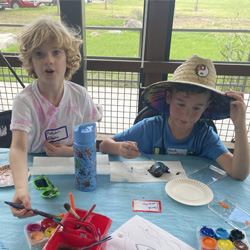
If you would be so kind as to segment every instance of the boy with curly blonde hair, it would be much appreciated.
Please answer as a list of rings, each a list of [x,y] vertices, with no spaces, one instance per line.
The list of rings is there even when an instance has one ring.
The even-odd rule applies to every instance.
[[[81,54],[79,48],[82,43],[81,39],[76,38],[76,33],[65,26],[61,23],[45,17],[38,19],[34,22],[24,27],[23,31],[19,37],[20,51],[20,59],[29,76],[36,80],[28,86],[15,97],[13,104],[11,125],[12,135],[12,140],[10,152],[10,163],[16,190],[13,202],[22,204],[26,209],[20,210],[12,208],[13,215],[22,218],[32,216],[33,212],[25,210],[31,208],[28,187],[28,182],[27,153],[41,153],[45,152],[49,156],[73,156],[73,128],[78,125],[91,122],[95,122],[99,120],[101,116],[85,88],[81,86],[69,81],[76,70],[80,67],[81,59]]]

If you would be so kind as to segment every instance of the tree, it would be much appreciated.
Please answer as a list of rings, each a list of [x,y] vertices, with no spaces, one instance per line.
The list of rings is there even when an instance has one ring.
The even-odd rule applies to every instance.
[[[196,0],[195,9],[196,12],[198,9],[198,1],[200,0]]]

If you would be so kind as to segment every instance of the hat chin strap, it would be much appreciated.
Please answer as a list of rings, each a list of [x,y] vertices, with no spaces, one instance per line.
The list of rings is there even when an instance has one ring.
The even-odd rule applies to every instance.
[[[212,117],[213,110],[211,110],[209,120],[208,126],[204,137],[201,145],[200,151],[198,155],[200,155],[202,152],[205,139],[208,133],[209,128],[211,125],[211,121],[212,121],[211,117]]]
[[[165,101],[163,111],[163,120],[162,135],[162,147],[160,155],[161,154],[165,154],[165,150],[164,137],[165,128],[166,120],[166,103],[167,105],[166,100],[166,98],[167,90],[165,90]]]

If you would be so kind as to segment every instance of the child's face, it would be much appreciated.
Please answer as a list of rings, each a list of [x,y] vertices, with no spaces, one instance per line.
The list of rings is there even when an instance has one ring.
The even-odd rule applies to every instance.
[[[202,114],[208,106],[209,104],[209,99],[210,95],[209,91],[208,91],[204,93],[190,93],[173,91],[173,93],[167,92],[166,100],[167,102],[170,106],[170,113],[169,120],[170,118],[172,124],[177,128],[185,129],[189,130],[193,128],[194,123],[198,121],[200,118]]]
[[[64,77],[67,65],[66,60],[66,56],[65,51],[57,46],[57,42],[55,41],[50,41],[50,42],[42,44],[39,48],[35,49],[32,54],[32,62],[36,73],[38,78],[38,84],[62,84],[64,80]]]

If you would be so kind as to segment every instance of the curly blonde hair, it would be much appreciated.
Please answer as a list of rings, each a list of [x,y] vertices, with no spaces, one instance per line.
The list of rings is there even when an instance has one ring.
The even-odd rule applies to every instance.
[[[37,77],[32,61],[32,55],[33,51],[46,42],[57,41],[60,48],[65,50],[67,67],[65,74],[65,79],[70,79],[75,72],[79,69],[81,61],[81,54],[79,48],[82,43],[82,40],[77,38],[77,34],[76,31],[57,21],[51,19],[47,17],[40,17],[32,23],[27,25],[23,28],[21,33],[18,37],[20,53],[19,58],[23,64],[23,66],[27,72],[29,76],[36,79]]]

